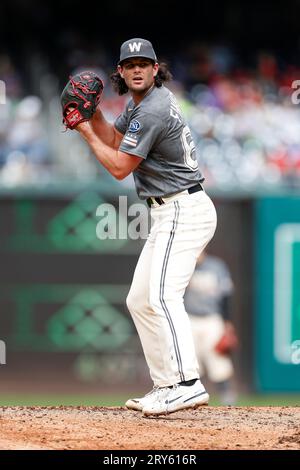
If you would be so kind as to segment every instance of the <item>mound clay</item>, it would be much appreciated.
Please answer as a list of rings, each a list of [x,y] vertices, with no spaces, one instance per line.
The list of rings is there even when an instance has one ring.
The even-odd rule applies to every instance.
[[[200,450],[209,449],[251,449],[255,450],[272,449],[300,449],[300,407],[213,407],[204,406],[196,410],[182,411],[158,418],[144,418],[140,412],[131,411],[124,408],[76,407],[0,407],[0,449],[104,449],[108,450],[143,449],[169,449],[173,450],[186,449]]]

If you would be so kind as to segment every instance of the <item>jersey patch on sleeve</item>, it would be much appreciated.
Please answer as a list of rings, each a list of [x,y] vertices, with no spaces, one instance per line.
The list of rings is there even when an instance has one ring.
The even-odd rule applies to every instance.
[[[124,137],[122,142],[132,147],[136,147],[137,145],[138,140],[137,136],[133,134],[128,132]]]
[[[138,132],[140,130],[141,126],[140,122],[136,119],[131,121],[128,128],[129,132],[134,133]]]

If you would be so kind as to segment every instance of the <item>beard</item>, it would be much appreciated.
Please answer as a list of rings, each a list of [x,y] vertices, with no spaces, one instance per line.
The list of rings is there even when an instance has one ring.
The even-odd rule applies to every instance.
[[[145,94],[153,85],[154,83],[155,82],[147,80],[149,81],[145,82],[144,79],[142,84],[136,83],[132,80],[130,86],[128,86],[129,90],[139,95]]]

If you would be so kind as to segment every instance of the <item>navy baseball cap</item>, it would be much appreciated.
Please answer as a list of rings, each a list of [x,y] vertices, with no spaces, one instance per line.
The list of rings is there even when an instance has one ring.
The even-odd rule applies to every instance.
[[[120,54],[120,59],[118,65],[126,59],[134,58],[139,57],[147,58],[157,62],[157,58],[154,50],[152,45],[150,41],[140,38],[134,38],[125,42],[121,45]]]

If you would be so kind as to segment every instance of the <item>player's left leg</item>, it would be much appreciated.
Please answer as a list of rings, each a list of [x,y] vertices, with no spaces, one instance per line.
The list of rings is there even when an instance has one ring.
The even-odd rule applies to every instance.
[[[152,261],[150,281],[150,303],[155,314],[160,321],[160,327],[157,331],[157,347],[160,347],[163,372],[163,378],[158,386],[166,388],[166,396],[162,396],[155,402],[143,409],[144,414],[162,414],[207,402],[208,396],[199,379],[198,366],[190,323],[183,301],[184,292],[193,273],[198,256],[213,236],[216,225],[216,217],[215,210],[211,201],[205,193],[195,195],[188,195],[158,208],[156,215],[160,220]],[[198,379],[195,383],[189,384],[194,379]]]
[[[155,387],[158,386],[161,379],[161,360],[160,351],[157,347],[157,329],[160,327],[159,320],[154,314],[154,312],[149,302],[149,290],[150,276],[155,240],[155,224],[153,224],[148,238],[139,257],[135,270],[129,293],[126,300],[127,305],[137,330],[142,346],[147,364]]]
[[[149,287],[151,266],[153,254],[155,235],[155,227],[152,226],[151,231],[140,255],[134,274],[130,289],[126,301],[129,310],[135,325],[141,342],[145,357],[154,385],[153,389],[143,397],[137,397],[128,399],[125,404],[127,408],[134,410],[141,411],[145,405],[158,396],[162,392],[156,384],[161,378],[161,360],[160,351],[156,346],[157,338],[156,331],[159,326],[159,320],[154,314],[153,310],[149,302]]]

